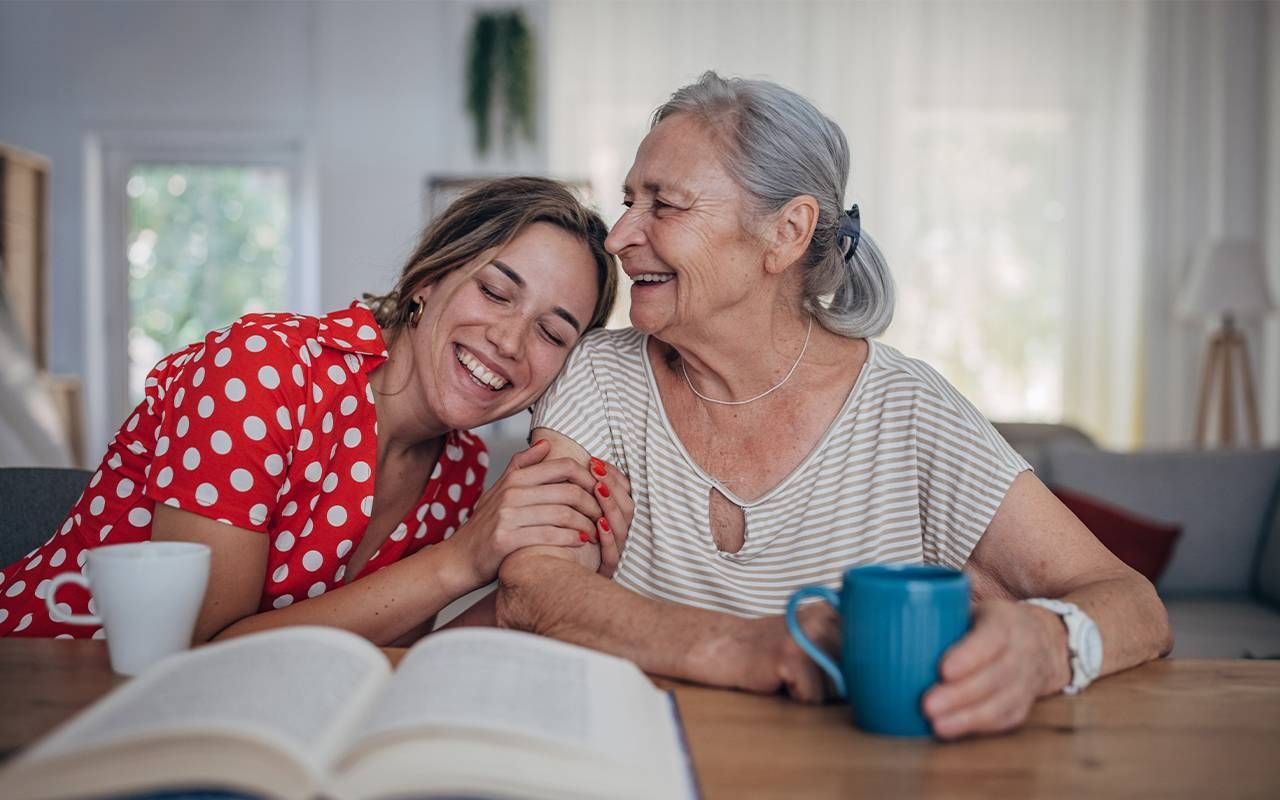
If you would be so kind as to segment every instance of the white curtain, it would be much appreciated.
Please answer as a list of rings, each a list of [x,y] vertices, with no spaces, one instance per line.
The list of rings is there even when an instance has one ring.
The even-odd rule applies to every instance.
[[[1130,445],[1139,437],[1141,404],[1143,104],[1149,7],[1139,3],[1011,2],[592,2],[552,0],[549,32],[549,161],[553,173],[590,179],[610,220],[620,213],[618,189],[653,109],[675,89],[712,67],[724,74],[766,77],[802,92],[843,127],[851,142],[853,169],[846,200],[860,204],[864,225],[884,247],[901,290],[901,303],[885,341],[933,364],[993,418],[1073,420],[1113,447]]]

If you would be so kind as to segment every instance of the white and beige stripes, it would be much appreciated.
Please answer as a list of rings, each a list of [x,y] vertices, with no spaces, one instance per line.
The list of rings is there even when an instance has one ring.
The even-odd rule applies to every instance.
[[[646,337],[633,329],[592,331],[576,348],[558,381],[536,407],[533,424],[571,437],[592,454],[618,465],[631,479],[637,510],[615,581],[647,596],[745,616],[780,614],[794,589],[815,583],[836,587],[845,568],[864,563],[921,562],[963,567],[1016,475],[1029,467],[968,401],[934,370],[884,344],[871,342],[868,360],[838,417],[808,457],[776,487],[751,503],[742,501],[695,465],[669,426],[645,352]],[[710,535],[709,494],[713,486],[744,509],[747,539],[738,554],[718,552]]]

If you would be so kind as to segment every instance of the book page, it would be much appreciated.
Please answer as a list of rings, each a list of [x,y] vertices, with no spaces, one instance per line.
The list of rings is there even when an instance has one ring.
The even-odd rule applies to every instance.
[[[260,633],[202,647],[167,659],[119,689],[27,752],[26,759],[52,758],[129,739],[155,740],[190,733],[227,733],[253,737],[293,755],[318,777],[341,747],[350,728],[365,714],[390,674],[390,666],[380,651],[362,638],[340,630],[316,627],[296,627]]]
[[[608,797],[630,800],[695,797],[696,791],[669,696],[660,690],[631,662],[592,650],[525,633],[473,628],[432,633],[406,655],[363,726],[353,748],[338,761],[325,793],[337,800],[355,800],[407,796],[496,796],[563,800]]]
[[[665,737],[670,725],[663,696],[634,664],[622,659],[534,635],[490,629],[459,629],[432,634],[408,652],[357,738],[365,742],[412,730],[443,729],[513,736],[542,743],[556,743],[606,759],[642,760],[660,731]],[[620,755],[619,742],[629,743]]]

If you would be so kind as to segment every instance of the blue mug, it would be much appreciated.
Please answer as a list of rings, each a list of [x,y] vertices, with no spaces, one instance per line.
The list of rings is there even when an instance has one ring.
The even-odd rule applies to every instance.
[[[944,652],[965,635],[969,626],[970,584],[966,574],[946,567],[927,565],[873,565],[852,568],[845,572],[840,593],[825,587],[805,587],[792,594],[785,614],[789,632],[803,650],[831,677],[840,696],[850,701],[855,723],[868,732],[898,736],[928,736],[933,731],[922,709],[923,694],[939,680],[939,663]],[[842,642],[841,667],[806,637],[797,620],[797,608],[801,600],[816,596],[831,604],[841,615]]]

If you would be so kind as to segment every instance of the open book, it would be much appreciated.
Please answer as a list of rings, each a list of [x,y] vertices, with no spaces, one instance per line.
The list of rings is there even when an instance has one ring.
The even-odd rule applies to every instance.
[[[452,796],[518,798],[676,798],[697,796],[672,696],[655,688],[636,666],[626,660],[528,634],[488,629],[462,629],[432,634],[411,649],[393,673],[385,654],[362,638],[333,628],[296,627],[252,635],[173,656],[120,687],[40,741],[0,770],[0,792],[9,800],[69,798],[188,789],[220,789],[288,800]]]

